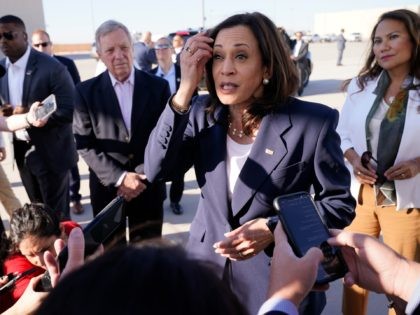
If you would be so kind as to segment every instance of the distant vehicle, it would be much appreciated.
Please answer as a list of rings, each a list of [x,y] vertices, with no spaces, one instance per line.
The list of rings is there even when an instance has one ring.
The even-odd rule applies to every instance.
[[[347,37],[347,40],[350,41],[354,42],[358,42],[362,41],[362,38],[361,33],[357,32],[352,32],[354,33],[350,33]]]
[[[186,30],[180,30],[168,34],[168,38],[172,41],[173,37],[176,35],[182,36],[184,40],[184,43],[189,38],[192,36],[193,36],[202,31],[202,29],[188,29]]]
[[[321,37],[317,34],[306,34],[302,36],[302,38],[305,42],[312,43],[320,42],[321,41]]]
[[[321,41],[324,42],[333,42],[337,40],[337,35],[333,33],[328,33],[330,34],[326,34],[322,36],[321,37]]]

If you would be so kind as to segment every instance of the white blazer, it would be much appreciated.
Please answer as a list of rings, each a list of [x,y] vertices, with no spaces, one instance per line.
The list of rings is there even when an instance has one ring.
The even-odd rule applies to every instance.
[[[378,80],[380,76],[377,78],[368,82],[363,91],[357,86],[357,78],[353,78],[348,87],[346,100],[340,114],[337,130],[341,138],[341,147],[344,152],[353,147],[356,152],[360,155],[367,150],[365,124],[367,116],[376,97],[373,92],[377,85]],[[396,158],[396,163],[420,157],[420,92],[417,90],[410,90],[405,123],[400,145]],[[396,193],[397,197],[397,210],[405,210],[409,208],[420,208],[420,173],[414,177],[403,180],[395,180]],[[352,175],[352,193],[357,197],[360,188],[360,184],[354,176],[350,163],[346,163]],[[413,82],[416,84],[420,83],[417,77]]]

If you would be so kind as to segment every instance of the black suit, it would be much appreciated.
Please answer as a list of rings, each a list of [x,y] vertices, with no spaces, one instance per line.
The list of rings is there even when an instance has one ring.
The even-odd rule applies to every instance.
[[[34,101],[41,101],[51,94],[55,94],[57,102],[57,111],[50,116],[47,124],[41,128],[31,128],[27,129],[31,141],[27,142],[14,139],[14,145],[15,157],[22,181],[30,200],[44,202],[66,218],[69,210],[68,185],[68,171],[77,163],[77,156],[71,126],[73,114],[74,98],[74,87],[69,74],[61,63],[46,54],[31,49],[25,73],[22,96],[22,107],[29,107]],[[8,104],[9,97],[8,74],[0,79],[0,93]],[[4,59],[2,65],[6,64]]]
[[[71,76],[74,83],[74,85],[76,85],[81,82],[80,76],[74,61],[72,59],[62,56],[56,55],[52,56],[55,58],[61,63],[66,66],[68,71]]]
[[[83,82],[76,87],[77,95],[73,127],[78,151],[89,166],[91,203],[95,215],[117,194],[116,183],[124,171],[142,173],[142,166],[144,162],[144,152],[149,136],[157,121],[169,97],[169,88],[166,81],[157,77],[139,70],[135,70],[133,101],[131,120],[131,138],[126,128],[117,98],[108,71],[103,73],[92,79]],[[164,182],[157,182],[148,185],[147,189],[136,198],[126,204],[125,209],[130,219],[130,224],[132,232],[134,226],[151,222],[155,223],[152,229],[138,231],[141,237],[160,236],[163,216],[163,201],[166,195]]]

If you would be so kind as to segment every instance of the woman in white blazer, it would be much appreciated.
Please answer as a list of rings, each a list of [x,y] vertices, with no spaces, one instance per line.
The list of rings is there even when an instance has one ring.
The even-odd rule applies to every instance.
[[[342,141],[341,146],[353,175],[353,181],[357,189],[358,204],[356,210],[356,218],[347,229],[356,232],[368,234],[377,237],[382,233],[384,241],[396,251],[409,259],[420,261],[420,102],[420,19],[417,14],[408,10],[397,10],[383,13],[373,30],[371,37],[371,49],[365,65],[357,77],[349,83],[345,102],[337,129]],[[343,314],[365,314],[367,305],[367,292],[359,288],[345,289],[343,301]]]

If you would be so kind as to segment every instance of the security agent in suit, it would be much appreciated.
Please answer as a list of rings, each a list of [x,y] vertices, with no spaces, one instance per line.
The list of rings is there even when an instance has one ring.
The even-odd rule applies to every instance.
[[[303,79],[304,70],[307,66],[308,60],[307,58],[309,49],[309,44],[302,39],[302,32],[296,32],[295,34],[296,38],[292,51],[291,59],[293,60],[298,68],[299,75],[300,79],[300,85],[298,91],[298,95],[301,95],[303,91],[304,85],[304,77]]]
[[[65,65],[71,76],[73,81],[74,85],[80,84],[80,76],[74,61],[71,59],[66,57],[53,54],[53,45],[50,39],[49,35],[45,30],[41,29],[36,29],[32,34],[32,47],[37,50],[55,58],[61,63]],[[78,214],[85,212],[81,203],[81,196],[79,192],[80,188],[80,176],[77,164],[70,170],[70,184],[69,182],[70,203],[73,213]]]
[[[95,215],[101,210],[118,194],[126,198],[125,210],[129,218],[132,236],[149,237],[160,236],[163,216],[163,203],[166,194],[164,182],[148,183],[143,172],[144,151],[151,131],[155,125],[169,97],[169,87],[165,80],[133,68],[133,48],[130,33],[124,25],[118,22],[110,20],[103,23],[96,31],[96,44],[98,55],[107,67],[107,71],[92,79],[83,82],[76,87],[77,95],[73,127],[78,151],[89,167],[89,181],[92,208]]]
[[[57,211],[64,218],[69,218],[68,176],[69,170],[77,163],[77,156],[71,126],[73,114],[74,98],[74,87],[70,76],[63,65],[54,59],[31,48],[28,44],[28,38],[23,21],[18,17],[11,15],[7,15],[0,18],[0,48],[7,58],[0,62],[7,67],[7,73],[0,81],[0,92],[6,104],[11,104],[14,108],[14,113],[26,112],[29,105],[36,101],[41,101],[51,94],[55,94],[57,102],[57,111],[50,116],[47,124],[41,128],[28,128],[26,134],[15,133],[13,142],[16,161],[22,181],[31,202],[41,201]]]
[[[163,37],[156,41],[154,48],[156,52],[158,66],[149,72],[152,73],[167,80],[172,94],[173,94],[178,90],[181,78],[181,70],[178,64],[174,64],[172,58],[174,51],[172,44],[169,38]],[[170,202],[170,206],[173,213],[179,215],[183,213],[183,208],[180,204],[184,188],[184,173],[182,169],[178,169],[178,172],[173,176],[169,194]],[[194,95],[198,95],[196,91]]]

